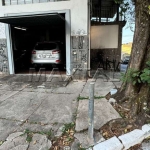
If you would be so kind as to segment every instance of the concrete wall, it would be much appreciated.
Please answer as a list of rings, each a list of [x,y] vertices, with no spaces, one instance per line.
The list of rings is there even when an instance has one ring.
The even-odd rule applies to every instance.
[[[14,14],[14,15],[18,13],[24,13],[41,12],[42,14],[42,11],[51,11],[64,10],[69,9],[71,12],[71,28],[72,34],[78,32],[78,30],[84,30],[85,33],[87,33],[87,21],[88,5],[87,0],[74,0],[66,1],[52,2],[44,3],[28,4],[18,5],[2,6],[2,0],[0,0],[0,17],[2,17],[7,14]]]
[[[103,25],[99,26],[91,26],[91,49],[102,49],[106,48],[104,49],[111,48],[118,48],[118,37],[119,25]]]
[[[6,38],[5,31],[5,24],[1,23],[0,24],[0,39],[5,39]]]
[[[6,38],[2,39],[1,37],[0,40],[0,74],[8,74],[9,73],[8,64],[7,48]]]

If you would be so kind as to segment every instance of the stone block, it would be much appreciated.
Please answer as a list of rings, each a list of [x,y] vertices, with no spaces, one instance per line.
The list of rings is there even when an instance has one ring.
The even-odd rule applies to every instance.
[[[150,124],[146,124],[142,126],[142,130],[145,134],[145,138],[150,137]]]
[[[93,149],[96,150],[122,150],[123,149],[123,145],[121,143],[118,139],[117,137],[112,137],[111,139],[107,140],[96,145],[95,145]]]
[[[141,130],[136,129],[134,130],[133,131],[118,137],[122,142],[122,143],[124,146],[124,150],[126,150],[130,148],[130,147],[140,143],[143,141],[145,136],[143,131]]]

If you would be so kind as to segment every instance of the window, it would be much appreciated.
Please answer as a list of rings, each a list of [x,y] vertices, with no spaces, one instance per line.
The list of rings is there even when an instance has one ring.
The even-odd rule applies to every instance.
[[[56,43],[39,43],[35,46],[35,50],[51,50],[56,49],[57,46]]]

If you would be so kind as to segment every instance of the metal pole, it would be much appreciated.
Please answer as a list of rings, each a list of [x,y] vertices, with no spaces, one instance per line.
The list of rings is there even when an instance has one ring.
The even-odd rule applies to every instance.
[[[91,17],[90,19],[91,15],[91,10],[92,12],[91,7],[92,3],[91,0],[88,0],[88,18],[87,16],[88,20],[88,44],[89,42],[88,51],[88,71],[89,69],[88,74],[89,78],[91,75],[90,70],[89,70],[91,66],[90,67],[90,62],[91,60],[90,59],[91,55],[90,57],[91,51],[91,34],[90,36],[91,30]]]
[[[89,103],[88,118],[88,138],[91,143],[95,142],[94,141],[94,135],[93,137],[94,133],[94,87],[95,83],[93,82],[94,83],[90,83],[89,92]]]

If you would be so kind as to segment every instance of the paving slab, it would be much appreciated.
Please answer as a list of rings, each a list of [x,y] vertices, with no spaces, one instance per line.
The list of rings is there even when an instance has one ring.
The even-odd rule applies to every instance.
[[[120,88],[122,84],[122,81],[118,82],[113,82],[116,87],[116,88]]]
[[[13,82],[11,83],[2,83],[0,84],[0,88],[1,90],[14,91],[19,91],[24,89],[27,85],[27,83],[19,82]]]
[[[79,133],[75,133],[74,137],[79,140],[79,141],[83,148],[89,148],[90,146],[94,146],[90,144],[88,140],[88,131],[86,131]],[[95,143],[104,141],[105,140],[99,132],[95,132],[94,135],[94,139]]]
[[[36,87],[31,85],[26,86],[23,90],[23,92],[35,92],[46,93],[51,94],[53,89],[54,88],[50,88],[48,89],[44,87],[46,86],[43,86],[42,84],[37,86]]]
[[[17,93],[19,92],[17,91],[10,91],[4,90],[0,90],[0,102],[2,102],[6,100]]]
[[[19,136],[23,134],[23,132],[15,132],[11,134],[7,137],[6,141],[7,140],[8,141],[12,141],[14,139],[18,137],[21,137]]]
[[[97,79],[95,83],[95,87],[94,92],[95,90],[94,95],[97,96],[105,96],[109,93],[111,89],[115,88],[115,85],[111,82],[105,82],[101,79]],[[89,95],[89,86],[92,80],[90,80],[92,79],[88,80],[83,90],[80,95],[82,97],[88,97]]]
[[[34,134],[31,142],[30,143],[28,150],[49,150],[50,149],[52,145],[51,141],[47,139],[46,135],[36,134]]]
[[[29,82],[29,85],[25,87],[23,91],[34,92],[40,92],[38,91],[45,93],[52,93],[53,90],[53,93],[59,93],[55,91],[59,88],[60,88],[64,90],[66,87],[65,88],[66,82],[62,82],[56,81],[57,82],[52,81],[54,82]]]
[[[31,131],[36,133],[41,132],[46,133],[50,131],[51,131],[53,136],[58,136],[58,132],[60,131],[58,131],[60,127],[63,127],[63,124],[57,123],[53,124],[49,124],[35,123],[37,122],[33,123],[33,122],[31,123],[26,123],[22,124],[19,128],[16,129],[17,132],[22,132],[26,130],[27,129]],[[62,130],[61,133],[60,135],[62,135]]]
[[[69,123],[73,121],[73,116],[76,111],[77,107],[77,100],[78,94],[50,94],[46,99],[34,113],[29,117],[29,122],[38,122],[51,124],[58,123]]]
[[[16,76],[17,75],[8,75],[6,76],[5,76],[1,78],[0,79],[1,84],[2,83],[11,82],[12,81],[13,82]]]
[[[44,100],[48,95],[49,94],[41,93],[24,92],[20,92],[7,99],[7,101],[5,101],[0,104],[0,108],[1,112],[0,114],[0,118],[4,118],[7,119],[23,121],[27,119],[39,106]]]
[[[9,150],[28,150],[28,144],[24,145],[19,145]]]
[[[0,146],[0,150],[47,150],[51,148],[52,144],[50,140],[48,139],[46,135],[37,134],[33,134],[33,135],[32,139],[30,143],[26,141],[27,135],[22,132],[15,132],[11,134],[10,134],[6,141]]]
[[[71,150],[79,150],[80,143],[79,140],[75,139],[71,146]]]
[[[0,146],[0,150],[9,150],[15,147],[15,144],[16,143],[7,141],[5,142]]]
[[[71,93],[69,94],[77,93],[81,93],[86,83],[87,82],[79,81],[76,82],[73,81],[71,82],[65,87],[60,87],[56,88],[51,92],[54,93],[60,93],[58,94],[65,93]]]
[[[5,141],[6,139],[9,135],[10,134],[16,131],[20,126],[22,122],[15,121],[3,119],[0,119],[0,141]]]
[[[107,100],[103,98],[104,99],[95,100],[94,105],[94,129],[98,130],[105,124],[111,120],[119,118],[121,118],[119,114],[118,113]],[[80,100],[79,103],[79,105],[77,113],[76,125],[75,130],[78,132],[85,130],[88,128],[88,105],[89,101],[87,100]]]

